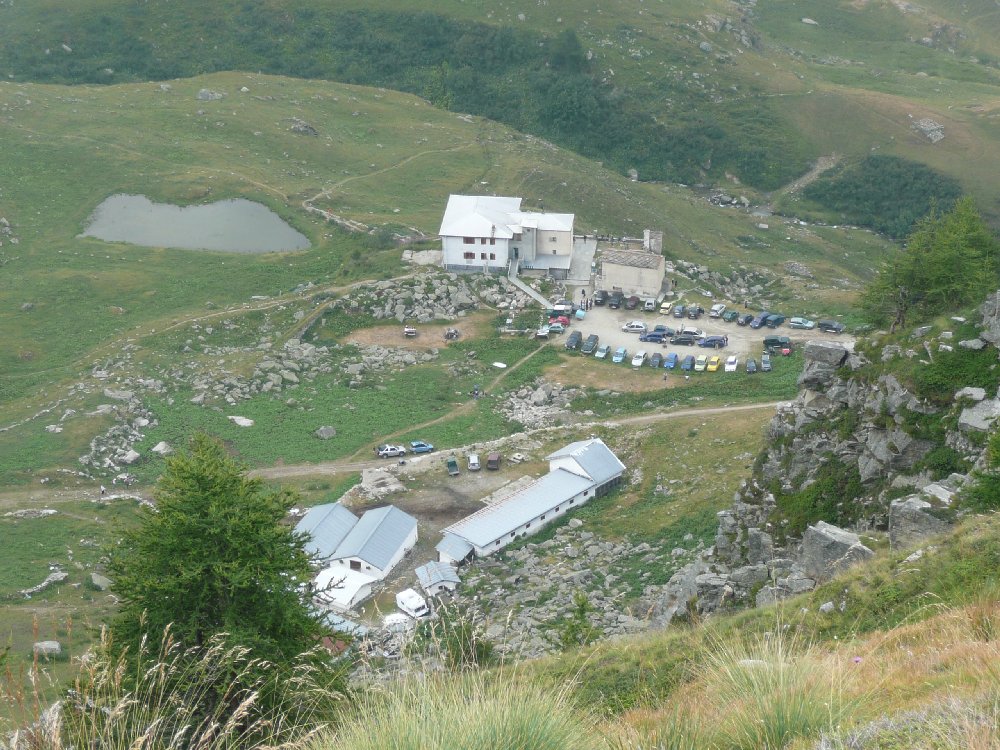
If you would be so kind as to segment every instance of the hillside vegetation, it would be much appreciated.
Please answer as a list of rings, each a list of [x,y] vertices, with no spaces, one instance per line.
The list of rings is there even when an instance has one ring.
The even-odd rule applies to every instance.
[[[170,78],[228,69],[244,69],[372,84],[418,93],[438,105],[488,116],[601,160],[619,170],[635,168],[643,179],[723,182],[729,176],[770,191],[806,171],[809,160],[832,153],[859,158],[874,149],[925,164],[960,181],[964,189],[985,198],[997,184],[996,123],[992,116],[998,79],[995,19],[986,0],[958,6],[945,0],[908,9],[886,2],[830,3],[787,0],[762,6],[734,6],[720,0],[663,4],[551,2],[531,9],[485,8],[451,0],[435,3],[433,12],[414,0],[240,5],[233,0],[207,8],[191,2],[151,2],[133,6],[119,0],[55,6],[48,2],[1,6],[4,40],[0,64],[15,80],[106,83]],[[933,143],[913,124],[928,118],[943,127],[944,139]]]

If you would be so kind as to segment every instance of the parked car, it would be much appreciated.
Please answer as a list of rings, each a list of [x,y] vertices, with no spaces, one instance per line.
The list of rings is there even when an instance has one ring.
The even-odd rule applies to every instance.
[[[673,329],[665,325],[660,324],[654,326],[652,332],[657,333],[662,333],[667,336],[675,335]]]
[[[691,326],[685,326],[678,332],[682,335],[686,335],[694,337],[695,339],[699,339],[705,337],[706,333],[701,329]]]
[[[845,329],[844,324],[838,321],[828,320],[822,320],[817,323],[817,327],[820,331],[838,334],[842,333]]]
[[[639,340],[643,342],[662,343],[665,338],[665,334],[662,332],[648,332],[640,335]]]
[[[708,360],[706,368],[707,372],[716,372],[720,367],[722,363],[721,357],[717,355],[712,355]]]
[[[570,317],[563,315],[556,316],[551,316],[548,321],[549,325],[554,325],[558,323],[566,327],[570,326]]]
[[[757,372],[757,366],[756,361],[752,358],[748,358],[746,362],[746,372],[749,374],[753,374]]]
[[[390,458],[402,456],[406,454],[406,449],[400,445],[393,445],[383,444],[376,447],[375,451],[378,457],[383,458]]]
[[[721,349],[728,345],[728,336],[722,336],[715,335],[703,337],[697,343],[700,347]]]
[[[694,367],[694,371],[698,372],[702,372],[706,370],[708,360],[708,356],[703,354],[704,355],[699,355],[696,359]]]
[[[693,370],[695,362],[695,357],[692,355],[686,355],[683,359],[679,368],[683,371],[689,371]]]
[[[570,334],[565,343],[565,348],[568,350],[576,350],[580,345],[582,341],[582,333],[579,331],[575,331]]]
[[[739,316],[739,312],[735,310],[726,310],[721,316],[722,322],[735,322]]]
[[[550,332],[550,326],[544,325],[539,327],[536,331],[534,335],[536,339],[548,339]]]
[[[717,303],[712,305],[709,311],[709,317],[714,318],[721,318],[726,311],[726,305],[722,303]]]
[[[660,305],[659,312],[661,314],[670,314],[674,303],[671,301],[665,301]]]
[[[566,331],[566,327],[563,323],[555,322],[547,326],[549,334],[561,334]]]
[[[678,361],[678,355],[672,352],[667,354],[664,358],[663,363],[663,368],[672,370],[677,368]]]
[[[644,365],[646,360],[647,354],[645,350],[638,350],[633,356],[630,364],[634,367],[640,367]]]
[[[736,372],[738,367],[738,358],[736,355],[732,355],[727,358],[724,367],[724,371],[728,373],[731,372]]]
[[[686,309],[685,305],[679,303],[673,307],[673,314],[675,318],[681,318],[685,317],[686,313]]]
[[[678,334],[670,339],[670,343],[674,345],[694,346],[697,342],[697,340],[694,336],[683,334]]]
[[[745,326],[749,325],[752,321],[754,316],[748,313],[744,313],[737,316],[736,322],[738,326]]]
[[[816,327],[816,323],[813,321],[803,317],[792,317],[788,322],[790,328],[797,329],[811,330]]]
[[[446,460],[446,465],[447,471],[450,476],[457,476],[460,472],[459,473],[458,461],[453,455]]]
[[[644,333],[646,330],[646,325],[641,321],[634,320],[624,323],[621,330],[628,333]]]
[[[595,358],[602,359],[606,358],[610,350],[610,346],[606,344],[602,344],[596,349],[594,353]]]
[[[762,354],[760,368],[761,372],[772,372],[771,358],[769,353],[766,352]]]
[[[649,363],[650,367],[654,368],[659,368],[661,364],[663,359],[663,355],[658,352],[654,352],[649,359]]]
[[[765,320],[765,325],[770,328],[776,328],[785,322],[786,318],[784,315],[778,314],[770,314]]]
[[[581,353],[588,355],[594,353],[598,345],[599,340],[599,336],[591,333],[583,343],[581,349]]]
[[[699,305],[692,305],[687,308],[687,317],[690,319],[698,319],[705,311],[703,307]]]
[[[638,308],[641,302],[641,300],[638,296],[634,295],[630,295],[625,301],[625,310],[634,310]]]
[[[656,299],[652,298],[647,298],[643,300],[642,308],[646,312],[654,312],[657,308]]]
[[[601,306],[605,305],[608,301],[609,295],[606,290],[598,290],[594,293],[593,300],[593,304],[596,305]]]
[[[620,363],[624,361],[628,354],[626,347],[622,346],[617,348],[614,353],[612,357],[612,362],[616,364]]]
[[[607,303],[609,308],[617,309],[620,308],[624,300],[624,295],[621,291],[616,291],[611,293]]]
[[[791,351],[792,343],[788,337],[782,336],[766,336],[763,340],[763,349],[768,352],[778,351],[782,352],[786,350]]]
[[[497,470],[500,468],[501,458],[501,454],[498,452],[492,452],[488,454],[486,468],[489,470]]]
[[[481,468],[479,456],[478,454],[470,454],[468,457],[468,469],[471,471],[477,471]]]
[[[423,441],[411,441],[410,445],[411,447],[411,451],[415,454],[429,453],[433,451],[434,447],[433,445]]]
[[[764,326],[767,319],[771,313],[764,311],[757,314],[750,322],[750,328],[754,329],[758,329]]]

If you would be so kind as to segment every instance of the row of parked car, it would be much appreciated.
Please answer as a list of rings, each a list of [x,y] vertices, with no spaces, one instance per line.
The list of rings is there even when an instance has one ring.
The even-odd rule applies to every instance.
[[[640,350],[631,355],[625,346],[618,347],[612,354],[609,345],[600,345],[594,352],[595,358],[604,359],[610,355],[613,364],[628,362],[635,368],[646,366],[656,369],[677,370],[684,372],[715,372],[721,370],[728,372],[736,372],[739,367],[739,358],[735,355],[729,356],[724,361],[720,355],[683,355],[673,352],[662,354],[658,352],[649,353],[645,350]],[[768,372],[772,371],[771,355],[768,351],[762,355],[759,367],[754,357],[747,359],[745,365],[747,373]]]

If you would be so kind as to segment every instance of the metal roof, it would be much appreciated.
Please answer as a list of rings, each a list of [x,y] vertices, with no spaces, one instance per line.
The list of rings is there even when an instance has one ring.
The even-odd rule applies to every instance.
[[[295,526],[295,532],[308,536],[303,547],[310,556],[325,559],[330,558],[347,535],[358,522],[358,518],[339,502],[312,507]]]
[[[344,617],[332,611],[322,611],[318,612],[320,621],[335,632],[362,637],[366,636],[370,631],[367,626]]]
[[[559,468],[542,477],[519,492],[502,501],[482,509],[446,528],[445,531],[456,535],[482,548],[510,533],[519,527],[541,515],[547,513],[576,495],[592,487],[595,483],[584,477]]]
[[[472,551],[472,546],[465,540],[457,536],[445,532],[441,541],[437,544],[435,549],[440,553],[454,560],[464,560]]]
[[[521,197],[450,195],[439,231],[440,236],[494,237],[504,239],[512,239],[515,233],[521,233],[524,228],[546,231],[573,231],[574,215],[542,212],[525,212],[520,210]]]
[[[606,251],[602,254],[600,259],[602,262],[638,268],[656,269],[660,267],[665,261],[664,257],[659,254],[645,251],[628,251],[616,250],[614,251]]]
[[[573,473],[579,473],[590,478],[596,486],[624,472],[626,467],[600,438],[593,438],[588,440],[574,442],[555,452],[546,457],[550,462],[556,459],[571,458],[580,469]]]
[[[443,583],[452,583],[456,584],[460,583],[460,578],[454,566],[445,563],[436,561],[432,561],[415,569],[420,586],[426,590],[433,586]]]
[[[334,554],[334,559],[357,557],[377,568],[384,569],[390,562],[410,534],[417,526],[417,519],[391,505],[374,510],[367,511],[345,537]]]

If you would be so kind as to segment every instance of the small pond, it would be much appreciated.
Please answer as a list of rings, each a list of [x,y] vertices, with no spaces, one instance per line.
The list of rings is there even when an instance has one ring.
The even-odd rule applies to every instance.
[[[230,199],[209,204],[183,207],[153,202],[143,195],[116,194],[105,199],[95,210],[81,236],[92,237],[111,242],[122,242],[145,246],[251,253],[277,252],[306,249],[310,246],[309,240],[264,205],[244,199]]]

